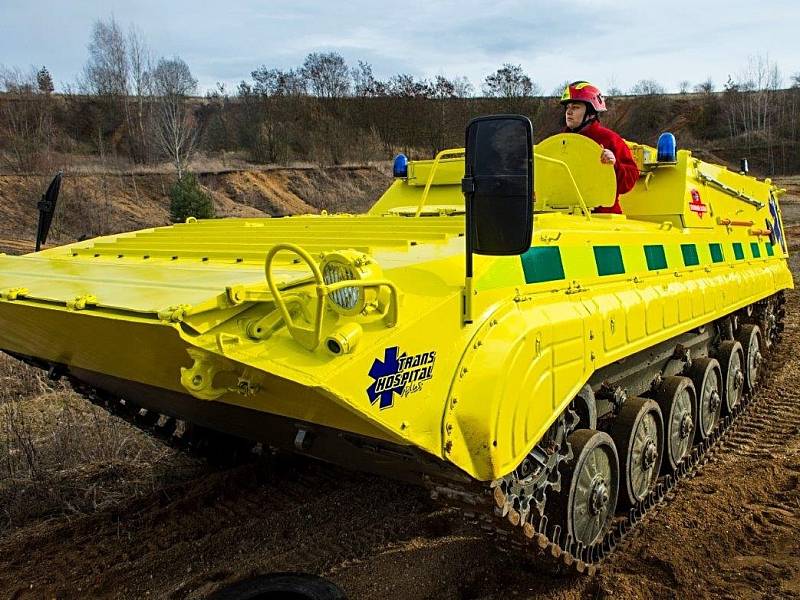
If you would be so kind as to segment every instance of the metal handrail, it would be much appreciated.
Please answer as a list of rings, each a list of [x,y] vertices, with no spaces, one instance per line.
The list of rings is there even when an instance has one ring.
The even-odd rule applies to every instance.
[[[421,199],[414,216],[417,217],[421,216],[422,211],[426,204],[428,194],[441,159],[446,156],[449,156],[466,153],[464,148],[449,149],[442,150],[435,156]],[[576,182],[569,166],[563,161],[540,154],[534,153],[534,157],[563,167],[566,171],[570,181],[575,189],[581,208],[587,220],[591,220],[591,212],[588,207]]]
[[[446,149],[441,151],[435,156],[434,161],[426,182],[421,199],[414,216],[419,218],[426,203],[428,194],[433,181],[436,170],[442,157],[465,153],[465,148],[458,148],[456,149]]]
[[[580,190],[568,165],[563,161],[539,154],[534,153],[534,157],[564,167],[575,190],[580,203],[581,208],[586,216],[587,220],[591,220],[591,214],[585,202]]]
[[[387,327],[392,327],[397,324],[399,317],[398,289],[394,283],[388,280],[367,279],[363,280],[345,280],[330,284],[325,283],[318,265],[307,251],[294,244],[284,243],[273,246],[267,254],[265,261],[265,275],[267,284],[276,305],[291,336],[301,345],[311,351],[315,350],[322,341],[322,326],[325,297],[339,289],[353,287],[363,288],[372,287],[378,288],[385,287],[390,290],[390,299],[385,309],[380,315]],[[273,276],[272,269],[275,256],[282,251],[293,252],[303,260],[310,268],[316,284],[315,288],[317,301],[313,327],[309,329],[295,324],[287,307],[286,301],[279,290]]]

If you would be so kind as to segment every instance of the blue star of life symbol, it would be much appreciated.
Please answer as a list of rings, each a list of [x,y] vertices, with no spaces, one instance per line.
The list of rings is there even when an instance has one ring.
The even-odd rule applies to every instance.
[[[367,390],[371,405],[374,404],[379,400],[379,406],[381,410],[392,406],[394,401],[394,393],[401,394],[406,384],[395,385],[395,387],[387,388],[377,391],[377,386],[380,379],[386,376],[398,374],[399,368],[399,364],[398,359],[399,347],[395,347],[385,348],[383,362],[379,359],[375,359],[368,375],[374,380]]]

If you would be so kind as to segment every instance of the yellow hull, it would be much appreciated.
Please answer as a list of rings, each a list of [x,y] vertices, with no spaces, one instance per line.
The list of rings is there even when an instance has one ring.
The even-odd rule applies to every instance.
[[[398,179],[368,215],[205,221],[99,239],[22,257],[0,256],[0,348],[75,372],[85,371],[190,396],[193,402],[231,405],[419,449],[479,480],[493,480],[514,470],[595,371],[793,286],[774,197],[778,192],[768,183],[734,175],[681,154],[677,165],[647,174],[624,202],[629,216],[587,215],[583,209],[598,204],[589,197],[568,201],[569,190],[558,182],[538,181],[539,189],[563,190],[538,199],[544,212],[535,215],[533,248],[520,257],[475,257],[473,324],[462,321],[464,278],[463,198],[457,183],[464,161],[445,159],[439,172],[429,163],[419,163],[407,179]],[[334,253],[352,257],[365,274],[364,292],[373,300],[349,312],[333,305],[334,283],[318,281],[300,254],[284,251],[263,264],[271,248],[286,241],[302,248],[309,260],[323,262]],[[734,185],[759,208],[723,189]],[[580,147],[571,160],[588,160]],[[590,189],[602,197],[605,183]]]

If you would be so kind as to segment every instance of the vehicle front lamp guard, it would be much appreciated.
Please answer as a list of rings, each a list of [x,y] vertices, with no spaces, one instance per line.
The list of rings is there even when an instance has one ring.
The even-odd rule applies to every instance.
[[[325,300],[329,294],[343,288],[355,287],[360,288],[377,288],[386,287],[390,293],[390,298],[383,312],[379,315],[387,327],[394,327],[398,321],[398,291],[396,286],[393,282],[386,280],[365,279],[361,280],[345,280],[330,284],[325,283],[318,264],[308,252],[295,244],[284,243],[273,246],[266,255],[265,264],[265,277],[270,292],[291,336],[301,345],[311,351],[315,350],[322,341],[322,325]],[[282,251],[292,252],[302,259],[309,267],[315,281],[315,289],[317,300],[317,304],[312,328],[303,327],[295,323],[289,311],[285,300],[275,282],[272,271],[275,256]]]

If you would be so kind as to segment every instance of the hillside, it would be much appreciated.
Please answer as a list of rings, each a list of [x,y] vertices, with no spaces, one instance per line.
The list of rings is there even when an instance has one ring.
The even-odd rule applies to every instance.
[[[261,169],[244,171],[236,170],[199,173],[200,182],[212,195],[217,215],[221,217],[256,217],[311,213],[327,210],[331,212],[363,212],[382,194],[391,181],[390,175],[380,166],[316,168],[308,167]],[[168,190],[175,177],[170,173],[67,173],[63,181],[58,205],[48,244],[68,243],[84,236],[90,237],[170,224]],[[0,251],[18,253],[33,250],[38,214],[36,207],[37,201],[49,183],[50,176],[28,175],[0,175]]]

